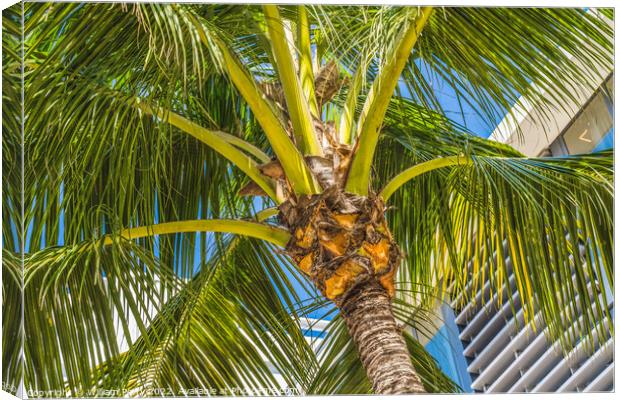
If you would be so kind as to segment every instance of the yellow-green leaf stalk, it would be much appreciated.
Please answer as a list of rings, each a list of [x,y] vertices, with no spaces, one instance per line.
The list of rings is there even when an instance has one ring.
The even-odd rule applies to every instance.
[[[322,148],[315,133],[309,105],[302,91],[302,87],[296,72],[294,61],[287,42],[283,22],[276,5],[263,5],[264,12],[273,54],[275,58],[278,75],[285,95],[288,112],[290,116],[296,141],[305,154],[322,156],[323,152]]]
[[[460,165],[461,166],[471,165],[473,162],[470,157],[460,156],[452,156],[448,157],[438,158],[432,160],[420,163],[401,172],[388,183],[381,191],[380,195],[386,202],[392,194],[407,182],[416,177],[428,172],[441,168]]]
[[[290,234],[286,230],[272,226],[256,222],[227,219],[217,219],[213,220],[188,220],[163,223],[147,226],[131,228],[127,228],[120,232],[120,236],[126,239],[131,240],[158,235],[195,232],[212,232],[229,233],[256,238],[284,247],[290,238]],[[109,235],[104,238],[104,244],[108,245],[112,244],[114,240],[114,236]]]
[[[312,62],[310,35],[310,27],[306,8],[303,4],[298,7],[297,35],[299,54],[299,74],[301,82],[302,90],[307,99],[310,111],[315,118],[320,118],[320,114],[315,95],[313,67]]]
[[[344,106],[340,117],[338,129],[339,138],[342,143],[348,144],[352,143],[353,135],[353,125],[358,97],[361,90],[364,79],[365,71],[366,73],[365,63],[361,62],[354,75],[349,91],[348,91]]]
[[[320,188],[302,156],[289,137],[275,111],[262,92],[257,86],[255,80],[234,54],[222,41],[215,37],[211,37],[221,54],[226,72],[230,79],[249,106],[262,128],[284,170],[289,181],[297,193],[306,194],[318,193]],[[209,45],[209,38],[201,25],[192,14],[188,16],[195,26],[201,40],[205,45]]]
[[[357,135],[358,141],[355,148],[355,153],[346,185],[346,191],[362,195],[367,195],[369,186],[370,170],[382,123],[391,98],[395,90],[402,71],[406,64],[411,52],[432,12],[432,7],[423,7],[418,12],[416,18],[410,21],[399,36],[393,49],[386,57],[386,61],[375,80],[366,100],[358,122]]]
[[[282,201],[276,194],[274,182],[259,171],[257,162],[227,141],[228,137],[224,134],[212,131],[201,126],[173,112],[161,108],[154,110],[148,105],[144,103],[138,103],[138,107],[144,112],[154,116],[176,127],[194,137],[207,145],[230,161],[240,169],[262,188],[269,197],[278,202]],[[237,145],[244,141],[238,138]]]

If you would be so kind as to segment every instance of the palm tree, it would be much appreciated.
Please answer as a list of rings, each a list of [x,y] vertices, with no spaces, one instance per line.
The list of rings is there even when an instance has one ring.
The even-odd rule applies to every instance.
[[[527,158],[509,146],[479,138],[448,118],[431,80],[438,77],[491,125],[520,98],[537,105],[537,119],[549,123],[553,106],[569,103],[579,90],[586,90],[597,66],[612,66],[610,10],[555,9],[131,4],[26,3],[3,13],[3,162],[4,376],[15,385],[23,374],[26,389],[76,396],[98,394],[189,394],[188,388],[217,389],[210,394],[237,394],[281,387],[273,371],[278,371],[284,384],[305,393],[413,393],[457,390],[413,336],[437,301],[460,293],[466,302],[486,278],[500,298],[512,270],[528,322],[540,310],[552,336],[566,344],[594,329],[601,318],[611,319],[605,300],[590,294],[590,282],[613,282],[613,152],[558,158]],[[303,316],[322,309],[335,314],[318,353],[313,350],[298,327]],[[579,330],[566,332],[565,322],[582,310]],[[23,363],[20,354],[20,331],[25,333]],[[132,338],[131,323],[140,333]]]

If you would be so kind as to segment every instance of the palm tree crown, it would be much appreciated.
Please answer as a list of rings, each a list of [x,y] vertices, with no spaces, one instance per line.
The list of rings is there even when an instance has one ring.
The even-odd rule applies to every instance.
[[[513,271],[527,322],[540,310],[552,336],[565,344],[595,328],[597,319],[610,318],[606,298],[591,294],[589,282],[613,282],[613,152],[557,158],[527,158],[509,146],[480,138],[448,118],[431,80],[440,78],[491,125],[518,101],[534,103],[539,123],[550,123],[552,104],[566,104],[588,87],[597,65],[611,66],[612,33],[608,10],[559,9],[133,4],[26,3],[3,12],[3,166],[4,376],[33,390],[62,390],[73,397],[119,388],[137,396],[159,388],[181,396],[187,388],[218,388],[220,395],[238,387],[257,391],[280,387],[274,369],[286,385],[306,393],[390,393],[458,390],[410,333],[439,299],[459,294],[465,303],[487,278],[500,299]],[[308,313],[326,307],[335,315],[318,352],[308,343],[298,325]],[[578,329],[565,334],[566,321],[581,311]],[[380,354],[371,351],[372,343],[382,343]],[[24,345],[24,363],[16,350]],[[140,335],[130,335],[134,323]],[[308,302],[301,292],[314,294]]]

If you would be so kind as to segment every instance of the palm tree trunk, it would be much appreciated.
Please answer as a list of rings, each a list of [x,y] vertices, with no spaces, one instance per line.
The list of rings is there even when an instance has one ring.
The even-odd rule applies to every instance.
[[[391,302],[387,291],[376,281],[368,281],[360,286],[343,301],[340,309],[348,327],[349,332],[357,346],[360,358],[369,379],[376,394],[395,394],[422,393],[426,392],[411,362],[410,355],[403,337],[391,310]]]
[[[425,389],[412,364],[409,352],[391,309],[391,298],[394,293],[394,277],[401,258],[401,253],[390,232],[384,217],[385,206],[381,198],[374,196],[363,197],[344,192],[335,186],[318,195],[301,196],[294,201],[288,201],[280,205],[279,220],[290,230],[291,236],[285,250],[322,293],[339,307],[358,350],[359,356],[376,394],[424,393]]]

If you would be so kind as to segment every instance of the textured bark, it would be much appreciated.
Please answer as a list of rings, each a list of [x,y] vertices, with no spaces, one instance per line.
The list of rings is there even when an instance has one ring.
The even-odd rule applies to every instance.
[[[291,238],[285,250],[323,294],[339,306],[350,291],[359,284],[370,280],[377,281],[392,295],[394,291],[393,279],[402,254],[394,241],[384,218],[385,207],[381,199],[376,197],[364,197],[342,192],[337,187],[333,186],[319,195],[301,196],[295,200],[291,199],[280,205],[280,221],[291,231]]]
[[[399,394],[422,393],[426,392],[412,364],[409,352],[401,332],[397,325],[391,309],[390,297],[385,289],[376,281],[368,281],[357,286],[343,301],[340,309],[348,327],[349,332],[356,344],[361,361],[376,394]]]
[[[391,310],[391,298],[394,293],[394,276],[401,259],[401,253],[390,232],[384,217],[385,207],[381,199],[375,196],[364,197],[344,192],[335,185],[320,194],[290,199],[280,206],[279,220],[291,231],[291,238],[286,248],[287,252],[322,293],[339,307],[358,350],[362,362],[375,392],[381,394],[424,393],[424,388],[412,365],[408,349]]]

